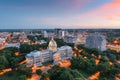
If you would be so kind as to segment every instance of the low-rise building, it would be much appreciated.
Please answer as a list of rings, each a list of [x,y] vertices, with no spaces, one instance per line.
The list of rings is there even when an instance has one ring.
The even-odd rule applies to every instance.
[[[111,44],[107,45],[107,48],[111,50],[113,50],[117,52],[120,52],[120,45],[109,45]]]
[[[53,64],[55,64],[55,65],[59,63],[59,61],[61,61],[67,59],[71,59],[72,57],[72,48],[69,46],[63,46],[59,48],[57,48],[57,45],[54,39],[52,37],[52,39],[49,43],[48,49],[43,51],[33,51],[26,55],[26,60],[27,62],[26,63],[27,67],[31,67],[35,65],[37,66],[41,66],[43,62],[45,62],[52,61],[53,59]]]
[[[77,37],[76,44],[86,44],[86,41],[87,35],[85,35],[79,34]]]
[[[53,55],[53,58],[54,64],[59,64],[59,62],[60,62],[67,59],[71,59],[72,57],[72,48],[69,46],[63,46],[59,48],[57,52]]]
[[[7,39],[1,38],[0,39],[0,50],[1,50],[5,48],[6,40]]]
[[[72,35],[68,36],[65,36],[63,40],[65,41],[63,42],[70,43],[75,43],[77,39],[77,37],[75,36],[70,36]]]
[[[20,48],[18,47],[20,47],[20,43],[6,43],[5,48],[12,47]]]
[[[43,62],[51,61],[52,59],[52,52],[48,51],[50,50],[40,51],[35,51],[37,50],[33,51],[26,55],[26,58],[27,62],[26,63],[27,67],[31,67],[35,65],[37,66],[41,66]]]

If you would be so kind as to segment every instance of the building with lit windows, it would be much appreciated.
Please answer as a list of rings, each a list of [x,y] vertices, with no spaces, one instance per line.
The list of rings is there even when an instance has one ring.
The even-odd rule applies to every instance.
[[[107,44],[107,48],[111,50],[113,50],[117,52],[120,52],[120,45],[113,45],[109,44],[108,46]]]
[[[49,41],[48,49],[43,51],[36,51],[36,50],[31,52],[25,56],[26,58],[26,63],[27,67],[31,67],[35,65],[37,66],[41,66],[43,62],[53,61],[53,64],[57,65],[59,61],[61,61],[67,59],[71,59],[72,57],[72,48],[69,46],[63,46],[59,48],[57,48],[57,45],[54,39],[52,38],[50,42]]]
[[[37,66],[41,66],[43,62],[51,61],[52,59],[52,52],[48,51],[50,50],[40,51],[35,51],[37,50],[33,51],[26,55],[26,58],[27,62],[26,63],[27,67],[31,67],[35,65]]]
[[[77,37],[77,39],[75,43],[76,44],[86,44],[86,41],[87,35],[85,35],[79,34]]]
[[[86,42],[86,47],[92,48],[96,48],[102,51],[105,51],[107,49],[106,46],[106,37],[100,34],[96,33],[92,34],[91,34],[87,37]]]
[[[60,64],[58,63],[64,60],[71,59],[72,57],[72,48],[69,46],[63,46],[57,49],[59,50],[53,55],[53,58],[54,64]]]

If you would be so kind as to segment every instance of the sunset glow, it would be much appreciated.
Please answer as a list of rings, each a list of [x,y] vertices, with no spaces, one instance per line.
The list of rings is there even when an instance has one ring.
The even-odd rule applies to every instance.
[[[31,29],[38,28],[53,28],[57,27],[66,28],[120,28],[120,0],[49,0],[11,0],[13,1],[5,0],[1,0],[0,3],[0,28],[3,29],[8,29],[12,28],[12,29],[16,28],[20,29],[25,28],[33,28]]]

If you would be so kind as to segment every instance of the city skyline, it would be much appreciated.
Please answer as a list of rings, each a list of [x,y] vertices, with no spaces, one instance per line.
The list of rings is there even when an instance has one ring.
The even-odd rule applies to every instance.
[[[60,27],[63,28],[119,28],[120,26],[120,22],[119,24],[120,18],[120,10],[119,5],[120,7],[120,0],[80,0],[49,0],[51,1],[45,0],[1,0],[0,3],[0,29],[44,29]]]

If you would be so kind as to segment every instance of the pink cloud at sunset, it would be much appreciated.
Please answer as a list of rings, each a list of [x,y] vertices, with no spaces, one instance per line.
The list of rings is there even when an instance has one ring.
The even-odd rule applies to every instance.
[[[12,28],[16,28],[15,26],[18,26],[19,26],[20,29],[22,24],[22,26],[26,25],[43,26],[49,26],[49,28],[58,27],[56,26],[61,26],[61,28],[83,28],[112,28],[112,27],[116,28],[120,28],[120,0],[24,0],[18,1],[18,2],[14,0],[15,1],[9,1],[7,2],[3,1],[1,2],[0,0],[0,14],[1,12],[0,19],[0,25],[3,26],[8,27],[8,25],[12,27]],[[12,25],[16,25],[14,26]]]
[[[92,11],[87,13],[88,14],[83,14],[84,16],[88,16],[93,17],[102,18],[111,20],[115,19],[115,20],[120,18],[120,0],[114,0],[110,3],[108,3]]]
[[[91,2],[91,0],[72,0],[72,2],[71,7],[72,5],[71,9],[73,10],[77,10],[83,8],[83,7]]]

